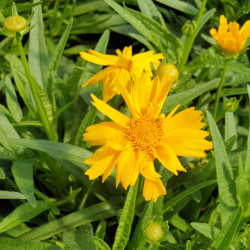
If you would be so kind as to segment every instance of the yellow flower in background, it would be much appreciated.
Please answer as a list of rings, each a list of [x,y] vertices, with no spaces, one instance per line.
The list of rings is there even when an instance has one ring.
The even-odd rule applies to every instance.
[[[224,15],[220,15],[220,24],[217,33],[217,30],[213,28],[210,31],[211,36],[214,38],[224,52],[230,54],[235,54],[241,51],[245,45],[246,41],[250,36],[250,20],[246,21],[244,25],[243,25],[241,29],[239,29],[239,24],[236,22],[230,22],[228,25],[227,19]]]
[[[82,58],[88,61],[99,65],[108,66],[104,69],[92,77],[87,81],[83,84],[83,88],[89,84],[93,85],[102,80],[103,88],[103,101],[106,102],[112,98],[116,94],[121,94],[117,88],[117,82],[118,82],[126,87],[132,79],[136,78],[140,78],[143,70],[151,72],[151,68],[150,63],[152,62],[156,68],[160,64],[159,60],[163,58],[163,53],[156,54],[155,55],[153,51],[149,51],[132,56],[132,46],[124,48],[122,52],[118,49],[116,51],[117,55],[105,55],[90,49],[88,53],[84,52],[79,52]]]
[[[143,175],[145,179],[144,183],[143,194],[146,201],[153,199],[154,203],[160,195],[166,195],[166,190],[160,179],[161,175],[155,171],[154,164],[154,160],[158,159],[164,167],[176,175],[178,171],[186,171],[179,161],[177,156],[186,156],[205,157],[204,150],[212,149],[212,143],[203,139],[210,134],[200,129],[206,125],[201,122],[203,116],[201,111],[197,111],[192,107],[175,114],[179,105],[172,110],[167,116],[160,114],[161,109],[164,103],[172,83],[170,76],[166,73],[160,80],[156,76],[152,81],[149,73],[142,73],[141,78],[136,80],[131,84],[129,89],[120,84],[116,85],[129,108],[131,113],[131,117],[126,116],[113,108],[93,95],[93,105],[101,112],[110,118],[112,122],[104,122],[93,125],[87,128],[83,138],[84,141],[90,141],[91,145],[102,146],[93,155],[85,160],[85,164],[92,164],[91,168],[85,172],[91,180],[103,175],[102,181],[104,182],[116,166],[116,187],[120,182],[126,190],[129,185],[134,186],[139,174]]]

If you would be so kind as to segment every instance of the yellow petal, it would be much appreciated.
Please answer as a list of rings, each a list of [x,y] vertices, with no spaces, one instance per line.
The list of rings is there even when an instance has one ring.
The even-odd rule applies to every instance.
[[[152,201],[156,202],[158,197],[162,195],[166,195],[166,190],[161,181],[158,177],[155,182],[149,179],[145,178],[143,190],[143,195],[145,199],[145,201],[154,200]]]
[[[91,103],[101,112],[107,116],[115,122],[120,125],[124,127],[127,127],[130,121],[130,119],[126,116],[113,108],[107,104],[96,97],[95,95],[91,94],[91,96],[94,102]]]
[[[117,64],[113,62],[113,61],[101,58],[97,56],[84,52],[80,52],[80,56],[87,61],[88,61],[95,64],[102,65],[114,65]]]
[[[159,144],[156,148],[156,155],[155,155],[159,160],[163,166],[176,175],[178,174],[177,171],[177,170],[186,172],[186,170],[181,164],[178,159],[176,155],[167,145],[163,143],[159,143]]]
[[[150,180],[154,181],[158,178],[162,176],[161,175],[155,171],[154,164],[152,158],[150,161],[150,159],[148,160],[144,160],[144,162],[142,164],[140,172],[144,177]]]

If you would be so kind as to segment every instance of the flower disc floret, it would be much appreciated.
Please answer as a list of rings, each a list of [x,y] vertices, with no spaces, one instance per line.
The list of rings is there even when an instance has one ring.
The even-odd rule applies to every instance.
[[[144,152],[151,156],[153,156],[153,151],[154,153],[155,148],[161,140],[163,135],[164,135],[163,127],[162,126],[164,118],[161,116],[157,121],[153,118],[149,117],[145,116],[147,117],[142,117],[134,119],[131,119],[131,121],[129,127],[126,132],[126,138],[127,140],[135,150],[139,150]]]

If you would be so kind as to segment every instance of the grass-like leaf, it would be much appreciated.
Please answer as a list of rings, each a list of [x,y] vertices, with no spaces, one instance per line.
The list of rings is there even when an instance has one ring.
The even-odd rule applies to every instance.
[[[230,216],[235,209],[237,204],[237,200],[236,189],[232,168],[230,163],[228,157],[223,140],[221,136],[218,128],[211,114],[208,111],[208,120],[214,147],[216,168],[217,182],[219,193],[220,200],[221,216],[221,222],[223,226],[227,221]]]
[[[232,239],[235,234],[239,223],[241,218],[242,211],[242,207],[238,207],[231,215],[228,219],[226,223],[222,228],[221,230],[216,236],[214,240],[211,245],[210,244],[209,250],[215,250],[213,249],[220,250],[225,250],[229,249],[229,246]]]
[[[0,190],[0,199],[25,199],[25,196],[22,194],[18,192],[10,191],[4,191]]]
[[[217,236],[220,231],[221,230],[216,227],[212,227],[206,223],[198,223],[195,222],[191,223],[191,225],[194,229],[208,238],[212,240],[214,240],[216,236]]]
[[[36,206],[36,199],[34,195],[34,191],[33,172],[33,165],[34,161],[32,160],[20,160],[18,161],[14,161],[13,165],[12,166],[12,170],[13,176],[18,187],[22,193],[24,195],[31,206],[34,207]]]
[[[116,199],[110,201],[99,203],[94,205],[72,213],[48,223],[40,226],[21,236],[20,239],[28,241],[40,241],[48,238],[61,232],[63,232],[88,223],[105,219],[109,218],[113,216],[117,215],[117,209],[120,208]]]
[[[130,187],[128,192],[121,216],[119,220],[119,224],[116,233],[114,242],[112,248],[112,250],[118,250],[125,249],[126,245],[128,241],[134,216],[136,199],[137,195],[138,184],[139,180],[138,179],[135,185]]]

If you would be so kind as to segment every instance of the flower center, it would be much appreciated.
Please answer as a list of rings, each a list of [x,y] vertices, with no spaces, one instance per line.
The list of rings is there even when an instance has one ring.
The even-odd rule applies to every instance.
[[[117,63],[117,67],[120,68],[121,68],[125,69],[129,71],[131,70],[133,65],[133,61],[130,59],[122,57],[119,57],[119,59]]]
[[[164,118],[160,116],[157,121],[149,117],[143,117],[135,119],[131,119],[130,127],[126,132],[126,137],[127,141],[129,141],[135,149],[143,151],[147,153],[151,156],[153,156],[154,149],[161,140],[163,136],[164,132],[162,126],[162,125]]]

